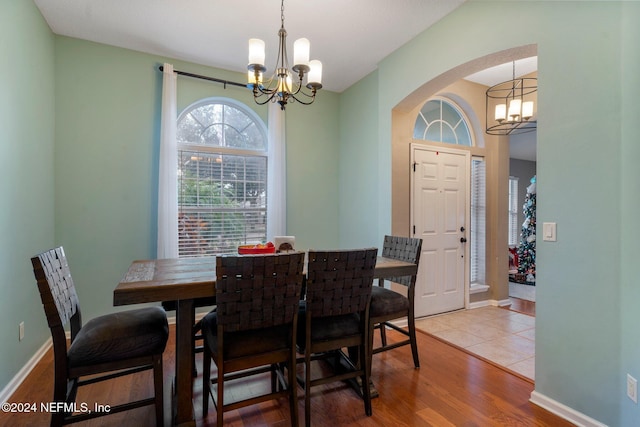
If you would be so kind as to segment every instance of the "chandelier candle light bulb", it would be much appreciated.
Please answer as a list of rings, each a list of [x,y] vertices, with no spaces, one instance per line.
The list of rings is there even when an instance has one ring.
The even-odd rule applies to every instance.
[[[296,71],[303,67],[307,67],[307,71],[309,66],[310,47],[310,43],[308,39],[304,38],[300,38],[294,42],[294,65],[293,70]]]
[[[254,66],[254,68],[263,69],[265,62],[265,42],[262,40],[253,38],[249,40],[249,68],[252,72],[251,67]]]
[[[518,120],[521,115],[521,99],[514,99],[510,101],[509,106],[509,119],[513,121],[514,121]]]
[[[506,104],[497,104],[495,108],[495,120],[501,123],[503,121],[506,119]]]
[[[310,70],[308,76],[308,82],[307,87],[315,87],[318,89],[322,87],[321,83],[322,77],[322,63],[318,60],[313,60],[309,62]]]

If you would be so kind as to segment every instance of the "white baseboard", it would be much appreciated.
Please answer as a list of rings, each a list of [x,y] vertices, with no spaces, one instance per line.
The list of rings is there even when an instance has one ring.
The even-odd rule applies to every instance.
[[[567,406],[552,399],[534,390],[531,394],[530,402],[547,410],[572,423],[579,427],[607,427],[607,425],[600,422]]]
[[[502,307],[510,305],[511,303],[509,299],[501,300],[496,300],[492,299],[490,300],[486,300],[475,302],[469,303],[469,309],[474,309],[483,307],[490,306]]]
[[[52,339],[48,338],[45,342],[27,362],[5,387],[0,392],[0,402],[5,403],[15,392],[25,379],[46,353],[52,345]]]

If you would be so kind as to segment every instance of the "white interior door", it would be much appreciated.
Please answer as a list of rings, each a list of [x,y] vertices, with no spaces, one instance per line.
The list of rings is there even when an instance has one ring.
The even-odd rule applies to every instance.
[[[469,187],[470,153],[462,150],[435,148],[412,143],[412,162],[413,166],[411,212],[412,234],[423,239],[416,289],[415,311],[416,317],[430,315],[465,308],[465,294],[467,287],[467,261],[468,211],[467,206]]]

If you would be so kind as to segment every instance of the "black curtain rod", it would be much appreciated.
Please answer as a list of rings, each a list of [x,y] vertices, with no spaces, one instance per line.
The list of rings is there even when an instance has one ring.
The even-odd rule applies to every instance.
[[[241,87],[246,88],[247,86],[246,84],[230,81],[215,78],[196,74],[191,73],[182,71],[175,70],[173,71],[179,75],[206,80],[224,84],[225,88],[227,84]],[[159,66],[159,70],[162,72],[164,68],[163,66]]]

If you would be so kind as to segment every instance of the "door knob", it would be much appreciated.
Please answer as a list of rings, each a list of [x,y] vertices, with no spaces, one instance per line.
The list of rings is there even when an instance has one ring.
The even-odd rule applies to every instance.
[[[465,231],[465,227],[463,226],[461,226],[460,229],[461,232],[464,232]]]
[[[461,237],[460,240],[461,243],[463,243],[467,242],[467,239],[465,237]]]

